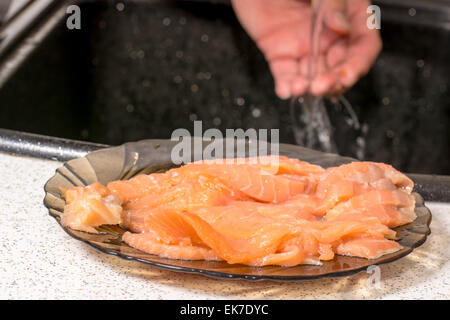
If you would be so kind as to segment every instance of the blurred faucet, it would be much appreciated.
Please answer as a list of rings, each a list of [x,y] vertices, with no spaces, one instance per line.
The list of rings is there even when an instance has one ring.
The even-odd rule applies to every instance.
[[[10,5],[12,1],[10,0],[4,0],[0,1],[0,27],[6,19],[6,15],[8,12]]]

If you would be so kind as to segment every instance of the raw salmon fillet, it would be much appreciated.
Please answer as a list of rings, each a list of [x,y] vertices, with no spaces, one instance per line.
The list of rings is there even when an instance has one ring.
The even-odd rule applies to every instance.
[[[61,223],[71,228],[88,232],[97,232],[96,227],[105,224],[118,224],[128,230],[123,236],[122,240],[136,249],[171,259],[202,260],[222,260],[232,264],[240,263],[253,266],[315,264],[320,265],[321,261],[332,260],[336,254],[374,259],[402,248],[395,240],[396,234],[391,228],[411,222],[415,219],[415,200],[411,192],[414,186],[408,177],[387,164],[370,162],[356,162],[326,169],[297,159],[271,156],[255,158],[207,160],[192,163],[165,172],[138,176],[126,181],[113,181],[104,186],[98,183],[85,187],[77,187],[63,191],[66,201]]]

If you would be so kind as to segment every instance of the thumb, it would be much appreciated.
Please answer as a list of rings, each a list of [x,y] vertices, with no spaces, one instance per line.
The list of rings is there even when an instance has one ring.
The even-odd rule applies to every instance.
[[[331,30],[336,33],[341,35],[345,35],[349,34],[350,30],[350,23],[347,17],[347,0],[313,0],[312,3],[313,6],[321,6],[325,13],[324,18],[325,25]]]

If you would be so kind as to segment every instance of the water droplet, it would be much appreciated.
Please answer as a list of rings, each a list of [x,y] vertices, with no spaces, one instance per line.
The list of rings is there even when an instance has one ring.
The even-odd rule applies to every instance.
[[[171,23],[171,19],[167,17],[165,17],[162,22],[164,24],[162,25],[169,26]]]
[[[357,146],[356,155],[359,160],[363,160],[364,159],[365,149],[365,139],[362,137],[357,137],[356,142]]]
[[[145,52],[142,50],[138,50],[136,54],[137,58],[142,59],[145,57]]]
[[[213,120],[213,124],[216,126],[219,126],[221,123],[221,119],[219,117],[215,117]]]
[[[230,93],[228,89],[222,89],[222,91],[221,92],[223,97],[228,97]]]
[[[210,80],[211,78],[211,73],[207,72],[200,72],[196,74],[196,78],[199,80]]]
[[[365,122],[362,126],[362,129],[361,130],[364,135],[366,135],[368,133],[369,129],[369,125],[366,123]]]
[[[209,36],[207,34],[203,34],[201,37],[201,41],[204,42],[208,42],[209,40]]]
[[[424,60],[420,59],[418,60],[417,60],[416,64],[418,68],[422,68],[424,65]]]
[[[356,141],[358,146],[363,146],[365,145],[365,141],[363,137],[357,137]]]
[[[133,105],[132,104],[128,104],[126,107],[126,111],[130,113],[132,113],[134,110],[135,109]]]
[[[411,8],[408,10],[408,14],[412,17],[416,15],[416,9],[415,8]]]
[[[120,12],[122,12],[125,8],[125,7],[124,3],[120,2],[119,1],[116,5],[116,9]]]
[[[390,100],[389,97],[384,97],[382,100],[382,104],[386,106],[390,104]]]
[[[82,130],[81,133],[81,137],[84,138],[88,138],[89,134],[89,130],[86,128]]]
[[[351,118],[346,118],[345,120],[347,124],[349,127],[353,127],[354,123],[353,119]]]
[[[390,130],[386,130],[386,136],[389,138],[393,138],[395,136],[395,132],[394,131],[389,129]]]
[[[252,116],[255,118],[259,118],[261,115],[261,110],[258,108],[254,108],[252,111]]]
[[[179,24],[181,25],[185,25],[187,21],[188,20],[184,17],[181,17],[179,20]]]
[[[236,98],[236,104],[239,106],[243,106],[245,103],[245,99],[241,97],[237,97],[239,98]]]
[[[194,112],[193,114],[190,114],[189,117],[190,121],[194,121],[197,120],[198,117],[197,116]]]
[[[197,93],[199,89],[199,86],[196,84],[192,84],[191,86],[191,90],[193,93]]]

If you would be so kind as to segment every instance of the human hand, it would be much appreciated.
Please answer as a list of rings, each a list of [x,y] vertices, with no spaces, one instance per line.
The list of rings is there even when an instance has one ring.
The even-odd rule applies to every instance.
[[[323,0],[324,16],[324,27],[321,35],[319,63],[317,76],[308,84],[307,71],[308,55],[310,48],[310,37],[312,10],[310,0],[232,0],[235,11],[242,25],[259,47],[268,62],[275,81],[275,91],[280,98],[286,99],[292,96],[300,96],[308,92],[317,96],[327,95],[336,96],[355,84],[359,78],[367,73],[381,50],[382,44],[378,30],[367,28],[366,21],[368,17],[366,11],[370,4],[369,0]]]

